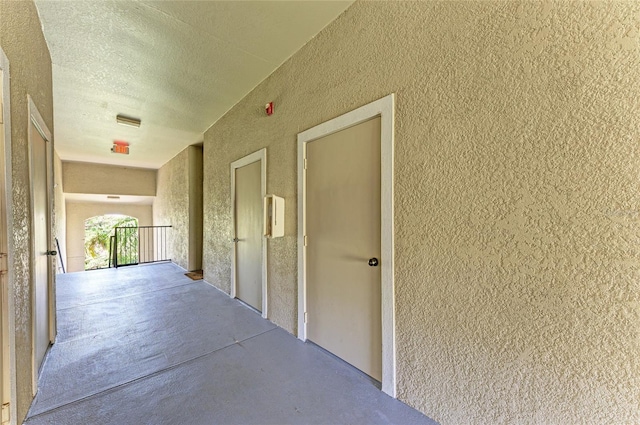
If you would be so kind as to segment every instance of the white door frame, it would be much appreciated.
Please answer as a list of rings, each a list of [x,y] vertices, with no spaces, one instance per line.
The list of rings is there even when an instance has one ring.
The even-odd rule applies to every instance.
[[[235,201],[236,197],[235,188],[235,170],[255,162],[260,161],[261,165],[261,197],[263,201],[266,195],[266,148],[264,148],[231,163],[230,169],[231,173],[231,211],[233,222],[233,237],[237,238],[237,233],[235,215]],[[267,311],[268,306],[267,297],[267,246],[266,237],[262,236],[262,318],[268,318]],[[230,295],[231,298],[235,298],[237,293],[236,276],[236,257],[237,253],[236,249],[237,245],[234,241],[233,246],[233,256]]]
[[[4,246],[0,246],[0,252],[6,253],[5,261],[0,260],[0,264],[6,263],[8,272],[4,276],[4,282],[7,286],[5,294],[8,298],[8,335],[2,335],[9,340],[9,348],[8,359],[3,357],[2,363],[6,361],[9,364],[0,364],[8,372],[9,382],[9,407],[8,412],[10,425],[15,425],[17,421],[15,413],[16,399],[15,327],[14,269],[10,266],[14,263],[13,239],[11,230],[13,226],[11,159],[11,149],[10,82],[9,61],[0,47],[0,70],[2,90],[1,110],[4,133],[4,137],[0,144],[0,197],[5,206],[6,216],[0,216],[0,226],[6,230],[5,237],[0,239]]]
[[[381,279],[382,354],[382,391],[392,397],[396,398],[396,366],[394,272],[394,229],[393,184],[394,149],[394,111],[395,95],[392,94],[309,129],[298,134],[298,305],[298,338],[303,341],[307,340],[306,313],[307,309],[306,296],[306,177],[305,167],[307,143],[361,123],[377,116],[381,116]]]
[[[28,94],[28,113],[29,117],[28,130],[28,154],[30,183],[31,221],[30,231],[31,235],[31,244],[30,249],[31,259],[30,263],[32,292],[32,321],[33,325],[32,332],[32,367],[33,371],[32,392],[34,396],[37,392],[37,382],[39,369],[36,363],[35,354],[36,334],[35,330],[36,322],[34,318],[36,305],[36,278],[35,274],[36,264],[35,229],[35,218],[34,203],[35,197],[33,181],[34,170],[32,146],[33,141],[32,136],[33,126],[38,131],[45,141],[46,158],[47,218],[47,239],[48,249],[52,250],[53,237],[52,232],[53,190],[53,150],[52,135],[37,108],[31,97]],[[48,257],[47,287],[48,291],[49,321],[49,339],[51,344],[55,341],[56,333],[56,312],[54,278],[55,266],[52,262],[56,257]]]

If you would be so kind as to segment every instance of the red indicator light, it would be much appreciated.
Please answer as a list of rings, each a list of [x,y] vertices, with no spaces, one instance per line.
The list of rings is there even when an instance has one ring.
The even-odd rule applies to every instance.
[[[117,140],[115,142],[114,140],[111,150],[114,153],[125,154],[129,154],[129,143],[125,141],[121,141]]]

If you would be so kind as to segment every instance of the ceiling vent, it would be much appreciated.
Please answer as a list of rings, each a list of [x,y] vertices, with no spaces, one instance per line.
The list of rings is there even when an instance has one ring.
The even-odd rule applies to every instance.
[[[127,116],[118,114],[116,117],[116,120],[118,124],[126,125],[136,127],[140,127],[141,123],[140,119]]]

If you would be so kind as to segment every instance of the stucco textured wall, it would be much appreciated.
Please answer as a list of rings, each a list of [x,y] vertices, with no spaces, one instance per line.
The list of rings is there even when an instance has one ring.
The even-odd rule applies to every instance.
[[[203,226],[203,150],[202,146],[188,146],[189,176],[189,265],[188,270],[198,270],[202,269]]]
[[[82,202],[66,202],[67,228],[68,253],[67,272],[75,272],[84,271],[85,251],[84,240],[85,242],[85,220],[92,217],[110,214],[118,214],[130,216],[137,218],[139,226],[148,226],[152,225],[152,205],[147,205],[116,203]]]
[[[49,129],[53,134],[53,105],[50,55],[42,33],[35,5],[30,1],[14,1],[0,0],[0,44],[9,61],[11,80],[11,121],[13,220],[13,264],[14,282],[10,282],[14,287],[15,306],[17,389],[16,393],[17,401],[16,411],[19,424],[26,414],[32,399],[31,384],[32,367],[31,363],[32,329],[31,312],[30,231],[30,194],[27,132],[29,121],[27,106],[27,94],[31,95],[33,100]]]
[[[66,205],[64,197],[62,178],[62,163],[56,151],[54,153],[54,181],[55,185],[54,192],[54,237],[58,239],[60,251],[56,260],[56,272],[61,273],[62,271],[60,259],[64,262],[66,268],[68,265],[68,261],[66,257]]]
[[[64,161],[63,166],[63,181],[66,193],[95,194],[108,194],[146,196],[156,196],[156,170],[152,169],[129,167],[90,163]]]
[[[189,266],[189,149],[187,148],[159,169],[157,173],[157,192],[153,207],[153,225],[171,225],[172,229],[167,239],[169,255],[172,260],[181,267],[188,270]]]
[[[286,237],[268,241],[270,319],[293,333],[296,329],[296,133],[393,92],[397,94],[395,146],[395,268],[398,398],[444,424],[477,423],[640,423],[640,227],[639,222],[640,130],[640,3],[636,2],[357,2],[210,128],[205,135],[205,279],[229,292],[232,245],[229,163],[260,148],[268,148],[268,191],[287,198]],[[274,100],[275,115],[266,117],[262,106]]]

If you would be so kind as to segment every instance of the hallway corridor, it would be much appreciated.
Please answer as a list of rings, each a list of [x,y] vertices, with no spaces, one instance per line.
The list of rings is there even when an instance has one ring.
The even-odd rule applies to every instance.
[[[311,344],[304,343],[203,281],[192,281],[184,275],[184,270],[170,263],[57,275],[58,337],[45,362],[40,376],[39,391],[28,414],[27,425],[106,424],[208,424],[436,424],[425,416],[381,392],[368,377]]]

